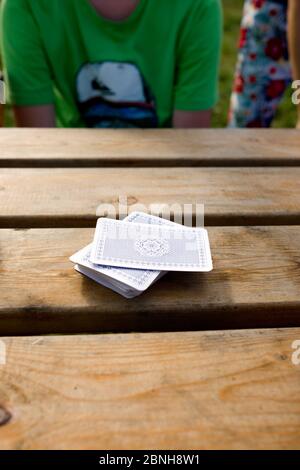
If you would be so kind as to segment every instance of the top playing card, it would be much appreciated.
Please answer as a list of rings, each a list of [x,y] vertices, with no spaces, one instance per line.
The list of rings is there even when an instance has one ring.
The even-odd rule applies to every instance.
[[[212,270],[212,262],[207,231],[202,228],[189,228],[173,225],[159,225],[122,222],[109,219],[98,219],[90,260],[92,263],[110,266],[161,271],[189,271],[206,272]]]

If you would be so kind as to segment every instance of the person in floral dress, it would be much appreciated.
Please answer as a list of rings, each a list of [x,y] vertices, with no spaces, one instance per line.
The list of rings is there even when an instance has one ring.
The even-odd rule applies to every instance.
[[[291,85],[292,75],[288,52],[287,26],[288,10],[288,0],[246,0],[245,3],[240,36],[239,52],[229,113],[229,127],[248,128],[270,127],[279,104],[287,87]]]

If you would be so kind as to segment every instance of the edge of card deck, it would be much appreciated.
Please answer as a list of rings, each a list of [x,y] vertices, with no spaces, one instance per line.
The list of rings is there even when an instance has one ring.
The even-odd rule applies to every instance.
[[[77,266],[77,271],[88,276],[96,282],[101,283],[100,276],[98,275],[104,275],[113,282],[118,281],[135,290],[136,292],[134,296],[141,294],[159,279],[164,276],[166,272],[147,270],[136,270],[128,268],[122,268],[98,265],[90,262],[90,255],[92,247],[92,243],[79,251],[70,257],[70,261]],[[176,225],[177,227],[181,227],[180,225],[159,217],[139,212],[134,212],[125,218],[123,222],[152,224],[163,225]],[[112,285],[106,285],[104,286],[110,288]],[[93,271],[95,273],[92,278],[91,274]]]
[[[80,266],[94,271],[95,273],[105,275],[113,281],[116,281],[122,283],[135,290],[142,293],[151,286],[156,279],[160,275],[160,271],[155,271],[145,270],[145,271],[126,268],[122,268],[110,266],[104,266],[90,262],[90,256],[92,248],[92,243],[69,258],[71,262]]]
[[[100,278],[97,276],[97,272],[93,270],[77,264],[75,264],[74,269],[81,274],[89,278],[98,284],[99,284],[123,296],[128,299],[131,299],[143,293],[142,291],[138,293],[135,290],[134,292],[129,289],[128,291],[122,289],[116,285],[112,284],[109,278],[105,279],[105,275]]]

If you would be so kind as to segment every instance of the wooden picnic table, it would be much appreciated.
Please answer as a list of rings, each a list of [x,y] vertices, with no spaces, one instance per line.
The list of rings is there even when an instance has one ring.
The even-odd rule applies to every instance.
[[[0,365],[0,449],[77,449],[117,449],[300,448],[300,366],[291,359],[297,357],[292,346],[300,337],[300,135],[297,130],[241,131],[217,130],[190,131],[160,130],[53,130],[1,129],[0,135],[0,336],[7,349],[7,365]],[[118,207],[118,195],[127,196],[129,204],[204,204],[215,270],[207,274],[170,273],[142,296],[129,301],[77,274],[67,258],[91,241],[99,209],[104,203]]]

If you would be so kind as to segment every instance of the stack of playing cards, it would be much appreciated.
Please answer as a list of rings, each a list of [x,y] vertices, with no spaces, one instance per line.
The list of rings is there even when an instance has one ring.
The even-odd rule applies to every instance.
[[[75,264],[75,270],[102,285],[109,288],[127,298],[133,298],[141,294],[159,279],[169,271],[182,271],[207,272],[212,270],[212,261],[207,231],[202,228],[189,228],[158,217],[135,211],[122,221],[103,218],[99,219],[97,225],[93,242],[72,256],[70,260]]]

